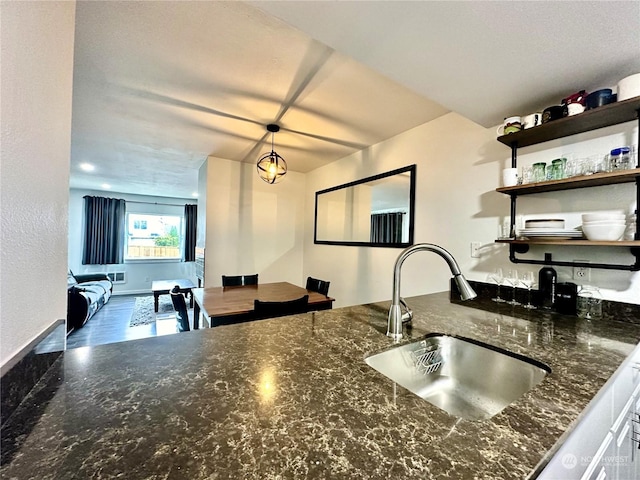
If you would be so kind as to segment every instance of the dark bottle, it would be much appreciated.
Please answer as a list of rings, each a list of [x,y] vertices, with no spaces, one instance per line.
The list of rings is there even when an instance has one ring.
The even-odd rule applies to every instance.
[[[540,296],[540,306],[544,309],[552,309],[555,302],[555,292],[557,280],[557,272],[551,266],[544,266],[539,272],[538,277],[538,281]],[[551,263],[551,254],[545,254],[545,262]]]

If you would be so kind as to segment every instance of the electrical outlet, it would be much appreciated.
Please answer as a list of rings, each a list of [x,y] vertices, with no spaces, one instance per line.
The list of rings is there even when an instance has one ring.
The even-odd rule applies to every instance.
[[[471,257],[474,258],[478,258],[480,257],[480,253],[479,251],[481,247],[481,242],[471,242],[470,246],[471,252]]]
[[[585,282],[589,282],[590,280],[591,268],[584,266],[573,266],[573,280],[579,280]],[[590,262],[587,260],[574,260],[574,262],[586,263]]]

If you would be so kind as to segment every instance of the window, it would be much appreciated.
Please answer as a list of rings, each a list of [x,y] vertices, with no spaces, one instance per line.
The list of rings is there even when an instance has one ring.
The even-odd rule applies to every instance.
[[[147,228],[147,220],[134,220],[133,222],[133,226],[134,230],[146,230]]]
[[[181,259],[183,238],[182,227],[182,217],[175,215],[163,215],[128,213],[127,218],[127,231],[126,260],[151,259],[155,260],[170,259]]]

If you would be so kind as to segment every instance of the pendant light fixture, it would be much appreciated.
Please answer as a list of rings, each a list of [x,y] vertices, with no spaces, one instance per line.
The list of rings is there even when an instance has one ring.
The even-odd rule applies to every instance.
[[[257,172],[261,179],[270,184],[278,183],[287,172],[287,165],[284,159],[274,151],[274,134],[280,130],[279,126],[275,124],[269,124],[266,131],[271,132],[272,136],[271,142],[272,144],[271,152],[261,156],[257,163]]]

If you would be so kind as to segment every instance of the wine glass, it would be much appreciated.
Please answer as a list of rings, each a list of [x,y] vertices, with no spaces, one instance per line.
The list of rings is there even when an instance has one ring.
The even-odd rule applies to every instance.
[[[494,298],[492,298],[492,301],[500,303],[507,302],[500,297],[500,287],[503,282],[503,273],[501,268],[496,268],[494,272],[490,273],[487,278],[490,283],[496,284],[497,288],[497,296]]]
[[[535,283],[535,276],[533,272],[529,271],[523,274],[520,279],[520,283],[526,287],[528,292],[528,299],[527,304],[522,307],[529,309],[537,309],[531,302],[531,290]]]
[[[518,275],[518,271],[514,269],[509,269],[504,277],[504,283],[512,287],[512,299],[506,302],[511,305],[520,305],[520,303],[515,300],[516,287],[519,282]]]

